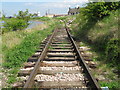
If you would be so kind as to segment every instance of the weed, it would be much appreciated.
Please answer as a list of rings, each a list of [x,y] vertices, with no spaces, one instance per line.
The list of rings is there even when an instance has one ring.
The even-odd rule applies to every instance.
[[[102,68],[101,71],[101,72],[105,72],[109,69],[113,68],[114,66],[119,72],[120,67],[119,56],[118,56],[120,52],[118,51],[120,51],[118,47],[119,40],[118,37],[118,18],[119,10],[117,10],[113,12],[110,12],[110,15],[100,20],[96,21],[88,19],[80,13],[77,17],[74,23],[77,23],[77,26],[72,28],[73,30],[71,31],[74,36],[74,37],[76,40],[84,42],[91,47],[92,51],[96,52],[97,56],[98,57],[94,57],[93,61],[99,61],[101,65],[97,66]],[[100,85],[103,86],[107,85],[111,88],[117,88],[118,86],[117,82],[116,84],[116,79],[113,78],[114,74],[110,72],[107,73],[110,75],[105,75],[105,76],[110,79],[108,80],[115,79],[110,82],[110,83],[108,82],[104,83],[104,82]],[[84,46],[84,44],[80,44],[83,46]]]
[[[53,28],[50,29],[41,31],[39,31],[35,32],[25,37],[24,41],[19,45],[7,51],[5,56],[6,60],[4,64],[3,63],[4,66],[9,68],[19,66],[24,62],[28,60],[26,59],[33,54],[33,53],[39,45],[39,44],[50,32]]]
[[[55,49],[51,46],[49,46],[48,49]]]
[[[119,86],[119,82],[100,82],[101,87],[106,87],[106,86],[113,90],[114,88],[114,90],[118,90]]]

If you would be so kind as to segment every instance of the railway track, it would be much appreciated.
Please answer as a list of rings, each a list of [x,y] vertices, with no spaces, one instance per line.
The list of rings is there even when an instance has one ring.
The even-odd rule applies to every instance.
[[[69,32],[68,28],[62,28],[58,29],[55,29],[52,35],[48,36],[42,43],[41,46],[32,57],[27,60],[29,61],[25,63],[23,68],[22,68],[18,74],[18,76],[24,81],[16,83],[14,86],[16,88],[37,88],[46,89],[44,88],[50,89],[57,88],[57,89],[61,88],[65,89],[76,88],[78,89],[83,88],[89,88],[97,90],[101,90],[97,82],[92,75],[89,70],[89,69],[81,55],[76,45]]]

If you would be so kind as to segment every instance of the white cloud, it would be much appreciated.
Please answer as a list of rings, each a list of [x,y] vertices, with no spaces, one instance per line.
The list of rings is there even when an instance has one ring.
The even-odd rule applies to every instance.
[[[70,7],[70,5],[69,4],[61,3],[54,3],[53,2],[52,7],[57,8],[63,8]]]
[[[53,2],[51,3],[44,3],[39,5],[39,4],[34,5],[34,6],[39,7],[54,8],[66,8],[72,6],[68,3],[62,3],[64,2],[55,3],[57,2]]]
[[[89,2],[89,0],[64,0],[65,3],[71,2],[72,3],[82,3]]]
[[[81,5],[77,5],[74,7],[79,7]]]
[[[34,4],[29,2],[24,4],[26,5],[24,6],[32,6]]]
[[[88,2],[88,0],[73,0],[73,2]]]

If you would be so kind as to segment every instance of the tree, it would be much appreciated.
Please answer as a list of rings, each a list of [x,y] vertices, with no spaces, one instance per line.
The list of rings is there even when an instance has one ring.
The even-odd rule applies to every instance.
[[[120,8],[120,2],[91,2],[89,3],[88,3],[86,7],[82,10],[83,14],[87,16],[87,17],[92,19],[96,19],[96,20],[104,18],[106,16],[110,15],[110,12],[113,11],[118,10],[116,9]]]
[[[21,19],[22,19],[28,22],[31,16],[31,15],[28,10],[27,8],[26,11],[19,11],[17,16],[16,14],[16,18]]]
[[[2,19],[6,19],[4,18],[6,17],[3,13],[2,18]]]

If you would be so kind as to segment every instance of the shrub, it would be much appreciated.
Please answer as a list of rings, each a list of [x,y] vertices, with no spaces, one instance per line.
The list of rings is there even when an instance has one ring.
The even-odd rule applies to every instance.
[[[119,42],[120,44],[120,39],[112,39],[108,42],[106,50],[106,56],[108,61],[112,63],[119,64],[120,64],[119,61],[120,50],[118,46]]]
[[[87,16],[88,19],[92,19],[97,20],[101,19],[106,16],[110,15],[110,12],[113,11],[118,10],[116,9],[120,8],[120,2],[91,2],[93,3],[88,3],[86,7],[81,9],[81,12],[86,16]]]
[[[14,15],[16,16],[16,18],[25,20],[27,23],[29,21],[32,15],[32,14],[29,13],[28,9],[25,10],[27,11],[20,11],[19,10],[18,15]]]
[[[5,20],[5,23],[3,24],[4,30],[3,28],[2,33],[6,32],[11,31],[21,30],[27,27],[28,24],[25,20],[12,18],[10,19]]]

